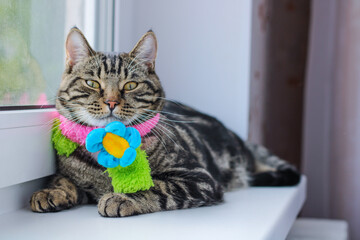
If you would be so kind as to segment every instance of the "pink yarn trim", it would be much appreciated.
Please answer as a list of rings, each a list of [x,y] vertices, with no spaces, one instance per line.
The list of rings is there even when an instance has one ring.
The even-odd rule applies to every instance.
[[[72,141],[77,143],[81,145],[85,145],[85,141],[87,136],[91,131],[101,127],[94,127],[84,126],[82,125],[69,120],[63,116],[59,114],[59,118],[60,122],[59,127],[61,131],[62,134]],[[160,114],[158,112],[154,117],[142,123],[137,125],[131,126],[138,130],[140,134],[142,137],[148,134],[157,124],[160,118]]]
[[[140,124],[132,126],[133,127],[138,130],[141,136],[142,137],[148,134],[157,124],[160,118],[160,114],[158,112],[154,117]]]

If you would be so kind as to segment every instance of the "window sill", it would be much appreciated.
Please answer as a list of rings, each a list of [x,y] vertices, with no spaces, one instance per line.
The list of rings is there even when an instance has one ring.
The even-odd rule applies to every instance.
[[[299,212],[304,202],[306,194],[306,179],[304,176],[297,187],[261,188],[252,188],[225,193],[225,203],[216,206],[156,213],[118,219],[112,218],[103,218],[98,215],[96,206],[82,206],[69,210],[57,213],[39,214],[34,213],[27,209],[23,209],[0,215],[0,239],[71,239],[78,235],[82,239],[108,239],[112,238],[131,239],[238,239],[264,240],[269,239],[285,239]]]
[[[4,188],[23,183],[51,175],[55,172],[55,161],[51,142],[50,138],[51,134],[52,120],[55,116],[56,109],[38,109],[34,110],[22,110],[0,111],[0,142],[1,144],[0,159],[1,166],[0,171],[0,188]],[[2,208],[0,205],[0,213]]]

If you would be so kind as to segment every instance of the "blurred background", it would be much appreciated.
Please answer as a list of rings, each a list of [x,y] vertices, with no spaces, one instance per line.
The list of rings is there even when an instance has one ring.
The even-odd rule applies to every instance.
[[[74,24],[81,29],[95,50],[129,52],[146,30],[152,29],[158,37],[158,54],[156,69],[167,94],[167,98],[181,101],[218,118],[243,138],[265,145],[276,154],[296,165],[308,179],[308,197],[301,216],[318,218],[345,219],[350,225],[350,234],[353,239],[360,239],[360,197],[360,185],[356,179],[360,168],[360,130],[359,126],[360,112],[360,1],[353,0],[202,0],[194,1],[132,0],[0,0],[0,109],[14,109],[52,107],[64,67],[65,56],[64,45],[67,32]]]

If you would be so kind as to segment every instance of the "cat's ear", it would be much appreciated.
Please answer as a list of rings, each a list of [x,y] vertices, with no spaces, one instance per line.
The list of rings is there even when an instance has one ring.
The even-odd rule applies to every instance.
[[[155,35],[153,31],[149,30],[146,34],[144,34],[133,49],[129,54],[132,57],[140,60],[148,66],[149,68],[154,69],[155,67],[155,61],[157,53],[157,40]]]
[[[88,43],[85,37],[81,31],[76,27],[73,27],[68,34],[65,45],[66,51],[66,61],[67,65],[71,66],[71,67],[85,58],[89,57],[90,55],[94,53],[94,52]]]

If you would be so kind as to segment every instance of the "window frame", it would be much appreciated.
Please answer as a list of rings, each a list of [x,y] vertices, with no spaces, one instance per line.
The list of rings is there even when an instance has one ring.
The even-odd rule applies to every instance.
[[[87,0],[85,8],[86,12],[84,16],[84,20],[89,21],[90,18],[89,13],[95,15],[93,25],[89,27],[85,27],[84,32],[92,30],[92,32],[98,32],[98,34],[93,34],[93,40],[94,44],[93,48],[101,50],[107,52],[114,51],[114,35],[115,24],[117,26],[114,21],[119,19],[119,17],[115,18],[115,12],[116,14],[115,5],[118,9],[120,5],[119,1],[111,0],[93,0],[92,1]],[[50,104],[46,105],[0,105],[0,112],[7,111],[19,110],[42,109],[55,108],[55,104]]]
[[[3,165],[1,172],[5,174],[7,178],[0,176],[0,189],[4,189],[8,187],[12,188],[16,185],[45,177],[55,173],[55,155],[52,150],[51,135],[51,123],[55,116],[56,110],[54,105],[22,105],[17,106],[0,106],[0,134],[1,144],[0,161]],[[94,40],[96,49],[100,49],[106,51],[112,51],[114,41],[112,32],[114,24],[114,10],[115,0],[105,0],[107,1],[93,0],[94,5],[93,9],[96,16],[94,25],[95,29],[94,31],[101,30],[101,34],[95,34]],[[41,146],[40,149],[34,149],[22,148],[18,143],[28,143],[32,146]],[[8,169],[13,170],[19,168],[20,170],[14,174],[10,175],[7,173]],[[32,163],[37,166],[42,167],[32,167]],[[14,141],[14,139],[19,139],[19,141]]]

